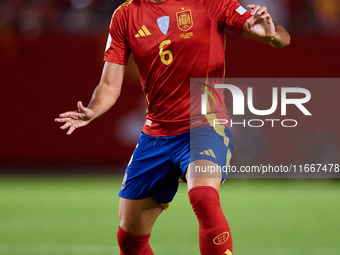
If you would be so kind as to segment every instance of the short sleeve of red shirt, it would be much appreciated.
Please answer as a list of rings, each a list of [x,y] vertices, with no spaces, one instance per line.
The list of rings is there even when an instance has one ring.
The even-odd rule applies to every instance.
[[[109,35],[104,56],[104,61],[124,65],[128,64],[128,58],[131,52],[126,40],[127,22],[128,13],[127,12],[128,6],[123,6],[118,7],[114,13],[112,17],[111,23],[109,29]]]
[[[217,26],[222,26],[227,29],[237,34],[241,34],[242,28],[246,21],[248,19],[251,17],[251,13],[241,6],[241,4],[236,0],[202,0],[202,2],[208,13],[208,14]]]

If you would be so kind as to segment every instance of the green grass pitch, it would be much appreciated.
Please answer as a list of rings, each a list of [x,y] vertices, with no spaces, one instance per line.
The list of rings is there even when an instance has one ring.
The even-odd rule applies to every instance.
[[[119,254],[116,239],[116,232],[118,225],[118,199],[117,194],[120,187],[121,177],[7,177],[1,176],[0,181],[0,255],[97,255]],[[340,181],[310,180],[240,180],[230,179],[221,187],[221,202],[232,231],[235,255],[340,255]],[[150,242],[156,255],[198,255],[198,225],[189,203],[185,184],[181,184],[178,193],[168,210],[162,213],[155,225]]]

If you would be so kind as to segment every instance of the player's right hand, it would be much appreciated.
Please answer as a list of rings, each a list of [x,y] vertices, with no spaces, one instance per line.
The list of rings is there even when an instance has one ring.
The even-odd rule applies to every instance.
[[[74,111],[70,111],[60,114],[58,119],[57,117],[54,122],[62,123],[66,123],[59,128],[63,130],[68,129],[67,135],[68,135],[72,134],[74,130],[78,128],[86,125],[90,123],[94,118],[94,112],[91,108],[84,107],[81,101],[80,100],[77,104],[78,110]]]
[[[247,7],[251,10],[252,19],[250,20],[249,21],[250,27],[250,31],[257,36],[263,38],[270,38],[274,37],[276,33],[275,28],[275,26],[271,17],[266,7],[264,6],[257,5],[253,4],[249,4]]]

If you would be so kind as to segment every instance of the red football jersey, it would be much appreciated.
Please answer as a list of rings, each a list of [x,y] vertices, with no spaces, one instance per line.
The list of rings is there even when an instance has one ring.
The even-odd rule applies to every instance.
[[[225,47],[224,28],[231,30],[236,33],[240,34],[244,23],[252,15],[242,7],[237,0],[166,0],[160,3],[155,3],[148,0],[128,0],[115,10],[111,21],[109,38],[103,61],[126,65],[131,51],[136,63],[141,82],[142,89],[146,97],[147,114],[143,132],[149,135],[158,136],[167,136],[179,134],[189,131],[191,127],[196,127],[204,125],[210,125],[207,120],[210,114],[226,120],[227,116],[224,101],[223,91],[218,90],[222,103],[215,104],[209,96],[208,100],[208,113],[205,117],[200,114],[201,109],[199,105],[195,105],[195,110],[192,109],[190,119],[190,94],[200,102],[200,98],[204,91],[197,89],[195,84],[190,85],[190,78],[220,78],[225,76]]]

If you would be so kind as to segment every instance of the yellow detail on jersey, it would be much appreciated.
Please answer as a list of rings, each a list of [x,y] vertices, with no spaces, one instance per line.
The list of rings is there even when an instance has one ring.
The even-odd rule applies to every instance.
[[[209,113],[211,114],[206,114],[205,116],[210,125],[214,127],[215,132],[222,136],[224,139],[224,143],[228,148],[229,143],[229,139],[225,134],[224,129],[225,131],[225,126],[219,123],[219,122],[215,114],[213,113]]]
[[[142,29],[139,30],[137,36],[138,34],[143,37],[144,36],[146,36]]]
[[[149,35],[151,35],[150,31],[147,29],[145,25],[143,25],[139,31],[138,29],[138,33],[134,36],[138,38],[139,37],[143,37]]]
[[[207,114],[210,114],[211,112],[211,108],[209,102],[209,100],[206,100],[206,104]],[[208,84],[209,75],[207,72],[206,81],[205,83]],[[207,86],[205,86],[205,89],[208,90]],[[204,94],[207,94],[207,92],[204,92]]]
[[[164,208],[162,209],[167,210],[169,207],[171,202],[167,203],[163,203],[159,204]]]
[[[149,103],[150,105],[148,97],[148,93],[146,93],[146,97],[147,105],[149,108]],[[148,108],[146,110],[146,114],[150,113],[149,112]]]
[[[215,114],[213,113],[208,114],[204,115],[211,126],[213,126],[216,133],[222,136],[224,140],[224,144],[228,147],[229,145],[230,139],[226,136],[224,131],[226,127],[224,125],[220,124]],[[232,155],[229,149],[228,150],[226,157],[226,168],[229,165],[231,158]],[[222,182],[221,186],[223,184],[226,179]]]
[[[148,29],[147,29],[145,25],[143,25],[142,28],[146,35],[151,35],[151,34]]]
[[[189,39],[192,35],[193,37],[193,32],[188,32],[190,33],[180,34],[180,38],[187,39]]]
[[[146,95],[146,99],[148,106],[150,103],[148,97],[148,92]]]
[[[133,154],[132,154],[128,164],[128,167],[130,165],[133,159]],[[137,148],[138,148],[139,144],[137,142],[136,147]]]
[[[232,253],[228,248],[225,252],[225,255],[232,255]]]
[[[181,183],[187,183],[181,178],[179,178],[178,182]]]
[[[211,156],[215,158],[216,158],[216,157],[213,151],[212,150],[212,149],[207,150],[209,151]]]
[[[171,40],[165,40],[161,42],[159,46],[159,53],[161,60],[163,64],[168,65],[173,61],[173,56],[170,50],[167,50],[163,51],[164,46],[171,43]],[[168,56],[168,58],[166,61],[165,56]]]
[[[112,23],[113,19],[114,16],[117,11],[122,7],[127,6],[131,4],[133,0],[127,0],[117,8],[114,12],[112,16],[109,28],[111,28]]]
[[[213,239],[213,243],[216,245],[221,245],[225,243],[229,238],[230,234],[228,231],[226,231],[221,234],[217,236]]]
[[[228,150],[227,155],[226,166],[228,166],[230,162],[232,155],[229,149]]]
[[[184,10],[176,13],[177,24],[179,29],[183,31],[187,31],[192,28],[193,24],[193,20],[191,11],[190,9],[188,10]]]
[[[209,150],[205,150],[202,152],[198,154],[203,155],[204,155],[204,154],[208,156],[212,156],[212,157],[216,158],[216,157],[213,151],[211,150],[213,149],[207,149]]]
[[[133,159],[133,154],[132,154],[129,161],[128,166],[130,165]]]

